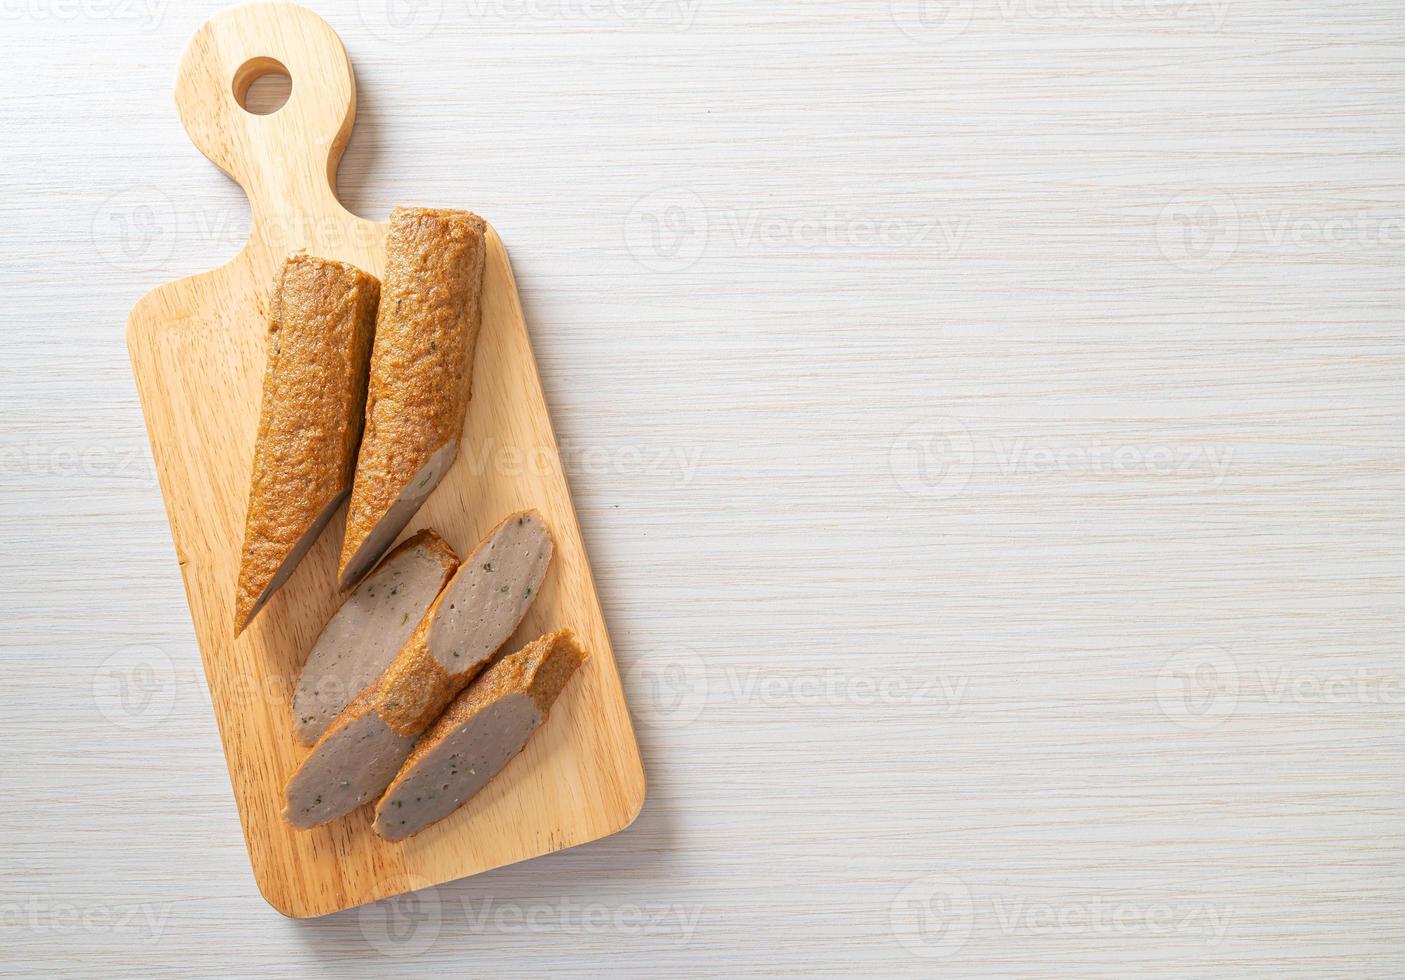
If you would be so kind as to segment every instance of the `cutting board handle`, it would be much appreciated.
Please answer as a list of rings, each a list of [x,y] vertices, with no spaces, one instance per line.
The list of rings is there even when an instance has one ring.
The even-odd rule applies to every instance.
[[[290,244],[290,237],[281,226],[326,216],[329,209],[342,210],[335,193],[336,168],[353,127],[356,101],[354,75],[344,47],[332,27],[311,11],[292,3],[254,3],[224,10],[206,22],[189,42],[178,68],[175,97],[182,122],[196,147],[245,189],[254,215],[251,241],[263,241],[274,249]],[[240,104],[251,83],[260,76],[284,69],[291,79],[291,92],[284,106],[265,116],[250,112]]]

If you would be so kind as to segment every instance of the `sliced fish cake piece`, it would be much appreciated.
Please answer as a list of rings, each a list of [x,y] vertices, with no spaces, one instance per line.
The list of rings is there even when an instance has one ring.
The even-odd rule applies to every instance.
[[[588,656],[569,629],[546,635],[494,664],[451,704],[431,729],[419,741],[377,805],[374,830],[389,841],[400,841],[447,817],[475,795],[521,751],[530,737],[545,721],[560,692]]]
[[[482,669],[513,632],[536,597],[552,556],[552,541],[545,521],[536,510],[511,514],[490,533],[460,568],[379,682],[376,709],[396,732],[418,735],[428,728],[448,704]]]
[[[313,745],[348,704],[386,670],[459,564],[456,554],[433,529],[423,529],[395,548],[351,594],[324,627],[304,665],[291,703],[295,737],[302,745]]]
[[[287,787],[284,815],[295,827],[314,827],[341,815],[379,795],[408,756],[416,740],[514,632],[538,593],[552,556],[552,539],[543,518],[535,510],[510,515],[479,544],[430,606],[386,672],[357,696],[320,738]]]
[[[365,803],[376,799],[401,766],[415,744],[416,737],[395,734],[374,710],[375,684],[366,689],[337,717],[286,786],[284,817],[294,828],[305,829],[315,827],[350,812]]]

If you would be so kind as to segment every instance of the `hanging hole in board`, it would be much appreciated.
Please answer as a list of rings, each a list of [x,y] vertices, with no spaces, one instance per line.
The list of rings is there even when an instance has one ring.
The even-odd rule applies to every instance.
[[[259,57],[246,62],[236,73],[233,83],[233,93],[238,104],[249,113],[257,115],[269,115],[281,109],[291,96],[292,80],[286,67],[276,59],[269,57]]]

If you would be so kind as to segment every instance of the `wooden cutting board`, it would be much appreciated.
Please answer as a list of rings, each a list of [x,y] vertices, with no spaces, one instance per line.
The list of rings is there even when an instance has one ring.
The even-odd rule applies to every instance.
[[[498,235],[490,229],[482,328],[459,460],[405,532],[432,525],[463,557],[502,516],[521,507],[538,507],[553,527],[557,553],[539,598],[507,649],[561,625],[575,628],[593,654],[521,755],[458,813],[403,844],[388,844],[374,835],[368,807],[312,831],[294,831],[280,817],[284,782],[308,752],[293,741],[289,703],[298,672],[315,639],[340,602],[334,576],[344,521],[344,506],[291,578],[237,642],[231,637],[232,609],[261,392],[270,288],[285,255],[300,248],[382,274],[386,224],[362,220],[342,208],[335,194],[335,169],[353,127],[356,83],[338,35],[316,15],[293,4],[271,3],[230,8],[205,24],[190,42],[179,68],[175,102],[194,144],[245,189],[252,207],[251,238],[239,256],[220,269],[165,285],[142,298],[129,317],[128,345],[190,608],[257,885],[270,904],[290,917],[320,915],[601,838],[628,826],[642,806],[646,780],[548,414],[509,263]],[[252,80],[280,69],[292,77],[291,97],[276,113],[255,116],[240,105]],[[462,207],[491,216],[491,201],[404,202]]]

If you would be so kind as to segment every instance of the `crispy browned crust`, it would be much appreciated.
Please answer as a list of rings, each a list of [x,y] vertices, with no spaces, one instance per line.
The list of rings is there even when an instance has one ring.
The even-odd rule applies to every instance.
[[[491,668],[446,712],[447,724],[443,731],[510,693],[520,692],[530,696],[545,719],[569,679],[588,657],[572,630],[567,628],[542,636],[515,653],[505,657]]]
[[[411,636],[379,681],[378,712],[390,728],[401,735],[416,735],[428,728],[460,691],[476,677],[489,658],[467,665],[463,671],[452,673],[445,670],[428,648],[428,634],[448,589],[447,583],[427,610]],[[507,524],[534,511],[530,509],[509,514],[484,536],[467,560],[471,565],[474,555]],[[550,527],[541,519],[543,526]]]
[[[438,599],[421,620],[415,631],[380,680],[376,709],[390,728],[399,734],[409,736],[423,731],[443,709],[462,685],[442,667],[429,651],[426,638]]]
[[[397,207],[391,215],[383,289],[371,361],[364,438],[357,463],[338,575],[344,575],[351,559],[412,478],[438,449],[459,441],[471,390],[472,366],[481,317],[481,295],[485,256],[485,222],[475,214],[460,211]]]
[[[590,655],[580,645],[573,631],[567,628],[540,637],[518,651],[503,658],[487,670],[440,715],[438,720],[419,741],[383,795],[391,793],[397,784],[410,773],[415,765],[443,739],[478,713],[511,694],[523,693],[534,701],[544,721],[568,681]]]
[[[370,578],[380,566],[386,564],[403,552],[422,546],[430,557],[438,561],[445,570],[441,583],[441,589],[457,570],[460,564],[458,556],[434,528],[424,527],[386,553],[383,557],[365,578]]]
[[[244,629],[285,560],[330,504],[346,493],[351,485],[362,424],[368,364],[381,285],[375,277],[351,265],[299,253],[286,259],[271,303],[267,361],[235,603],[234,630],[236,637]]]

